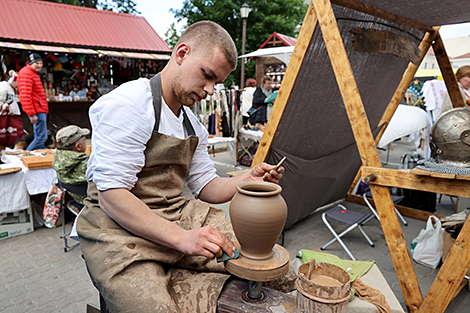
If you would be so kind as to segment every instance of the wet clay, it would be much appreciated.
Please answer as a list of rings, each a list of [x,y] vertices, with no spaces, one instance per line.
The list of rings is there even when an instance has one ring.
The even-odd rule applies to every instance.
[[[240,253],[246,258],[258,260],[263,260],[271,258],[273,254],[272,250],[282,231],[287,217],[287,206],[284,200],[280,194],[283,189],[278,185],[267,182],[242,182],[237,187],[237,193],[233,198],[230,204],[230,216],[235,234],[240,244]]]
[[[339,281],[331,277],[330,277],[323,275],[312,275],[310,279],[310,281],[320,285],[327,286],[341,286],[344,284]]]

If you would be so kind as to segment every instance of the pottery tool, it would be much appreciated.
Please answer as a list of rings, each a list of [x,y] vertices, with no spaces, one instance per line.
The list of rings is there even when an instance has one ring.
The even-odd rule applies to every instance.
[[[279,170],[279,169],[283,163],[286,159],[287,157],[284,156],[279,162],[274,169],[275,171]],[[263,176],[263,180],[265,180],[267,176],[269,173],[270,172],[266,172]]]

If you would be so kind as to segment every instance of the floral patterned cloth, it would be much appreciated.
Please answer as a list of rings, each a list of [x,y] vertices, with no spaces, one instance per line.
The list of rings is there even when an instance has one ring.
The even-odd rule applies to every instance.
[[[60,207],[62,199],[64,195],[65,190],[56,184],[52,184],[50,189],[47,195],[44,207],[43,213],[43,217],[45,222],[45,226],[50,228],[54,227],[59,217],[60,213]]]

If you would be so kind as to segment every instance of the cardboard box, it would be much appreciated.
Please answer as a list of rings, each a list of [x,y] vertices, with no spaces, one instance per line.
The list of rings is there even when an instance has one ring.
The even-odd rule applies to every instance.
[[[10,213],[4,213],[0,214],[0,240],[24,234],[32,232],[34,229],[33,217],[31,207],[27,209],[16,212]]]
[[[455,239],[452,238],[449,232],[445,231],[444,231],[443,250],[443,254],[442,259],[443,263],[446,259],[449,252],[451,248],[454,244],[455,243]]]

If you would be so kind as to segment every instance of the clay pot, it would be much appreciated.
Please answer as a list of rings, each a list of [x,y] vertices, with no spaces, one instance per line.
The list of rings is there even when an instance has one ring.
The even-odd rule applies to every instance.
[[[272,249],[279,237],[285,224],[287,216],[287,206],[284,200],[280,194],[282,190],[280,186],[273,183],[265,182],[242,182],[236,187],[238,191],[230,202],[230,216],[234,231],[240,245],[240,252],[244,257],[261,260],[270,258],[273,254]]]

